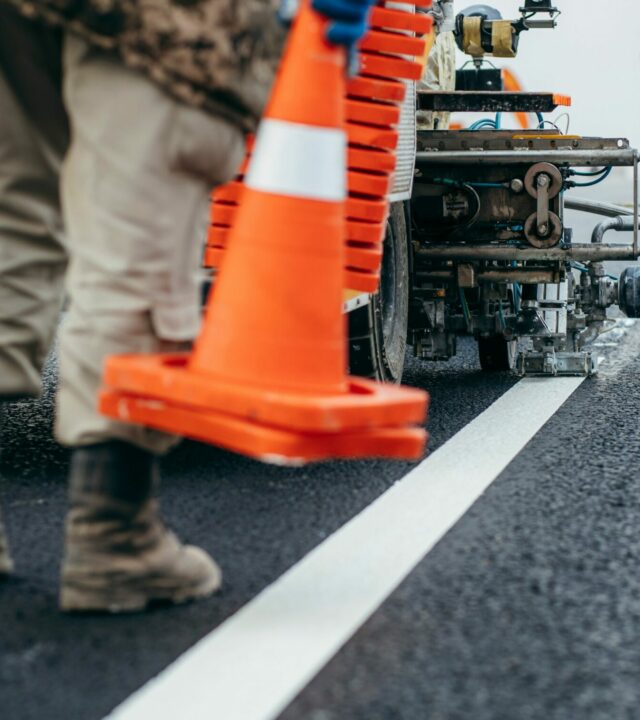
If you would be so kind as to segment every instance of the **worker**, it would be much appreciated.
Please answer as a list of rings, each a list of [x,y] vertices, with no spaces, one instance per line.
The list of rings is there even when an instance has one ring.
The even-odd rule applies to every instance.
[[[434,0],[432,7],[428,12],[433,16],[435,37],[427,58],[422,78],[419,84],[419,89],[437,91],[454,91],[456,87],[456,46],[454,33],[455,29],[455,16],[453,0]],[[450,113],[444,112],[420,111],[417,115],[419,130],[444,130],[449,128]]]
[[[96,409],[104,358],[114,354],[188,349],[200,327],[198,271],[211,189],[233,178],[244,155],[246,133],[253,131],[267,98],[285,34],[278,16],[279,0],[156,0],[152,2],[85,0],[0,0],[0,401],[37,396],[41,389],[40,371],[53,339],[66,287],[67,310],[59,332],[59,378],[55,430],[58,441],[72,448],[60,604],[67,611],[139,611],[154,601],[180,602],[211,595],[221,584],[221,571],[205,551],[181,544],[161,521],[157,503],[158,457],[177,443],[175,437],[101,416]],[[314,8],[329,18],[327,38],[352,49],[365,31],[371,0],[313,0]],[[0,519],[0,575],[13,569]]]

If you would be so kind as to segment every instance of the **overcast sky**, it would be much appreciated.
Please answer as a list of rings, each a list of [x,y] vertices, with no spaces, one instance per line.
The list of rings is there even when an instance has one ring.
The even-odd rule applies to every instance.
[[[573,99],[571,132],[584,135],[600,135],[628,137],[636,147],[640,147],[640,0],[555,0],[562,13],[556,30],[534,30],[522,34],[518,59],[502,61],[495,60],[496,65],[505,64],[517,73],[527,90],[551,91],[571,95]],[[500,10],[505,18],[518,18],[519,0],[489,0],[488,4]],[[457,0],[454,7],[459,11],[475,3]]]

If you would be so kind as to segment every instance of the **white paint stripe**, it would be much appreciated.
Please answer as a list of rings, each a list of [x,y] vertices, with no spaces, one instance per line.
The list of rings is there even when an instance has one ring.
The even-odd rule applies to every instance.
[[[264,119],[260,126],[246,181],[247,186],[259,191],[323,201],[340,202],[346,198],[346,135],[343,130],[311,126],[270,119]]]
[[[115,720],[273,720],[341,648],[444,535],[453,527],[518,453],[580,385],[584,378],[529,379],[520,382],[431,456],[244,607],[123,704],[110,717]]]

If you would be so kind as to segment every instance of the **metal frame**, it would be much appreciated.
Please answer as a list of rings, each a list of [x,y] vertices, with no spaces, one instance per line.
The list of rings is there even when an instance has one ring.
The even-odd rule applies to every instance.
[[[440,165],[461,164],[488,165],[492,166],[549,162],[555,164],[568,164],[579,167],[612,165],[613,166],[637,166],[638,160],[637,151],[633,149],[581,149],[559,148],[555,150],[531,150],[527,149],[505,150],[488,150],[474,149],[458,151],[443,150],[419,151],[416,156],[416,165]]]
[[[539,260],[544,262],[570,260],[581,261],[636,260],[638,254],[635,246],[578,244],[566,248],[558,247],[543,249],[507,246],[433,245],[428,248],[424,248],[417,251],[418,257],[442,260],[454,260],[458,261],[471,260],[481,260],[508,261],[512,260],[531,261]]]
[[[639,155],[637,150],[626,147],[620,148],[594,149],[576,149],[562,148],[550,150],[533,149],[487,150],[476,149],[462,150],[437,150],[421,151],[417,153],[416,164],[418,168],[446,165],[487,165],[492,166],[549,162],[556,165],[591,166],[597,167],[607,165],[633,168],[633,212],[621,207],[600,204],[578,199],[573,202],[568,198],[564,201],[566,207],[608,216],[633,214],[633,243],[629,245],[575,244],[569,247],[556,247],[547,249],[507,246],[435,245],[421,249],[417,253],[419,257],[443,260],[493,260],[497,261],[522,260],[558,261],[569,260],[582,261],[637,260],[640,254],[639,230],[640,220],[639,197]]]

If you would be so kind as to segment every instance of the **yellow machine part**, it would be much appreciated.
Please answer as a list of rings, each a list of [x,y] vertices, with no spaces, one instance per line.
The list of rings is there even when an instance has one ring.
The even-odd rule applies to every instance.
[[[482,18],[478,17],[470,17],[464,18],[463,27],[463,51],[468,54],[474,57],[483,57],[485,54],[482,44],[481,30],[482,26]]]
[[[512,58],[516,56],[516,52],[513,44],[514,34],[515,32],[511,21],[497,20],[492,22],[492,36],[493,54],[495,57]]]
[[[514,41],[515,31],[510,20],[495,20],[491,22],[492,36],[492,45],[493,49],[491,55],[503,58],[512,58],[516,56]],[[463,52],[476,58],[483,57],[488,54],[482,46],[482,35],[483,19],[479,17],[465,17],[463,23]]]

